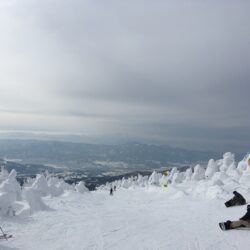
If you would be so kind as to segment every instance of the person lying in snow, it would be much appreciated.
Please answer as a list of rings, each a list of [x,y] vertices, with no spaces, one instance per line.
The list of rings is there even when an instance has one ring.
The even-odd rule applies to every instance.
[[[226,230],[239,228],[241,227],[246,228],[250,228],[250,205],[247,206],[247,211],[245,215],[238,220],[237,221],[233,221],[227,220],[229,221],[219,223],[219,225],[222,230]]]
[[[240,205],[244,205],[246,204],[246,200],[245,199],[241,194],[236,191],[233,192],[234,196],[234,197],[226,202],[225,201],[225,206],[228,207]]]

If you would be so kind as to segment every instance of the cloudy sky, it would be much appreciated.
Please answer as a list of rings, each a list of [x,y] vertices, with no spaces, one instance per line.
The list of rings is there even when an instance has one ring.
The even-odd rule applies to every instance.
[[[246,0],[173,0],[131,0],[126,1],[114,0],[0,0],[0,131],[9,133],[37,131],[45,133],[80,134],[88,136],[97,136],[109,138],[126,138],[156,143],[172,144],[188,147],[245,147],[250,149],[250,117],[249,113],[250,101],[250,2]]]

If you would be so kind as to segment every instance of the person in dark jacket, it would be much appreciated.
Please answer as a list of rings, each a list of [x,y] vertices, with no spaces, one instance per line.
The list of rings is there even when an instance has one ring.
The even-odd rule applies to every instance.
[[[244,205],[246,204],[246,200],[245,199],[241,194],[236,191],[233,192],[234,196],[234,197],[226,202],[225,201],[225,206],[228,207],[240,205]]]
[[[111,186],[110,191],[110,195],[113,195],[113,188]]]
[[[226,230],[239,228],[241,227],[250,228],[250,205],[247,206],[247,211],[245,215],[238,220],[236,221],[231,221],[229,220],[224,223],[225,229]]]

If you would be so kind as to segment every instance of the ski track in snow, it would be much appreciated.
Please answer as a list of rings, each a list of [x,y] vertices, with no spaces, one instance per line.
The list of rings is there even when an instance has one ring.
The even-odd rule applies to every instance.
[[[124,190],[120,189],[111,196],[105,191],[96,191],[83,194],[73,193],[52,199],[46,198],[45,202],[53,209],[34,214],[29,219],[7,218],[3,219],[2,224],[6,232],[13,234],[14,238],[7,241],[0,241],[0,250],[105,250],[160,250],[164,249],[173,250],[246,250],[250,248],[250,230],[241,230],[221,231],[218,225],[220,221],[237,219],[245,214],[246,206],[228,208],[224,207],[224,200],[215,199],[211,200],[204,200],[187,196],[177,199],[172,199],[163,188],[152,187],[147,189],[140,188]]]

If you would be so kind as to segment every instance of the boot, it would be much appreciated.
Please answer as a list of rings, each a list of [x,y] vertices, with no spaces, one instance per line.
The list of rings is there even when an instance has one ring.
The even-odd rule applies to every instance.
[[[229,221],[219,223],[219,226],[223,231],[231,229],[231,221],[227,220]]]
[[[235,196],[237,200],[238,205],[245,205],[246,204],[246,200],[245,199],[241,194],[236,191],[233,192],[233,193]]]
[[[225,222],[225,229],[227,230],[231,229],[231,221],[229,220]]]

